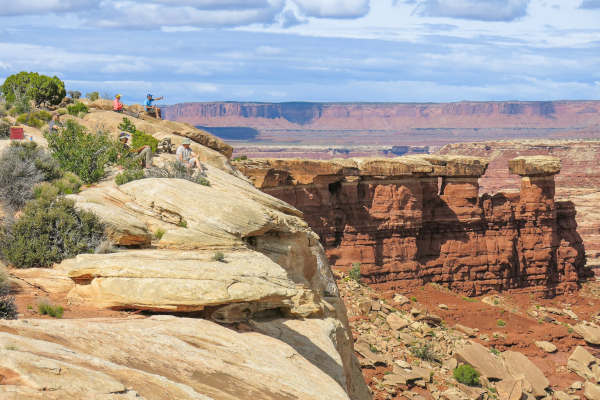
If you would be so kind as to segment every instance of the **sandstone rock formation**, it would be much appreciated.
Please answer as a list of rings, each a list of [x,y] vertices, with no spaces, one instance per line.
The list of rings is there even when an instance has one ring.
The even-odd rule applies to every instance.
[[[379,103],[245,103],[233,102],[185,103],[164,107],[163,112],[166,118],[199,126],[219,128],[213,131],[225,139],[247,140],[256,142],[275,143],[338,144],[342,146],[349,142],[366,145],[382,144],[389,145],[442,145],[459,141],[474,141],[508,139],[522,139],[559,136],[568,137],[593,137],[600,124],[600,103],[596,101],[510,102],[465,102],[456,103],[427,104]]]
[[[521,193],[479,196],[479,179],[486,171],[488,159],[466,156],[413,155],[394,158],[365,158],[328,160],[262,159],[237,162],[236,166],[260,189],[293,205],[304,213],[305,219],[320,237],[332,265],[345,268],[360,262],[363,280],[380,288],[396,288],[434,282],[473,295],[487,292],[521,288],[546,294],[575,290],[580,277],[588,276],[582,242],[576,231],[575,213],[572,203],[555,203],[554,175],[560,171],[560,160],[553,158],[517,158],[510,163],[513,173],[522,174]]]

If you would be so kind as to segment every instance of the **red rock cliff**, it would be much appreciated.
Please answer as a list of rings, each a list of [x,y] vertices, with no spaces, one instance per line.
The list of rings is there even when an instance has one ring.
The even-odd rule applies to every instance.
[[[381,158],[361,158],[324,161],[289,159],[263,159],[238,163],[237,167],[264,191],[293,205],[303,212],[307,222],[320,236],[332,266],[348,269],[355,262],[361,263],[361,272],[365,282],[381,288],[395,288],[435,282],[470,295],[514,289],[524,289],[541,294],[555,294],[576,289],[579,278],[589,276],[590,272],[585,266],[585,250],[577,231],[572,202],[554,202],[554,175],[560,171],[560,160],[550,157],[517,158],[510,161],[511,172],[522,176],[520,193],[479,196],[479,179],[488,167],[488,159],[460,156],[405,156],[391,159]]]

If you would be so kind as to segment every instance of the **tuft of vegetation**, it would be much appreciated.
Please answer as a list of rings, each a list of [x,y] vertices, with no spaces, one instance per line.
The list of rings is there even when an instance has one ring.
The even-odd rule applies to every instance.
[[[413,295],[410,299],[411,301],[416,303],[417,302],[417,298],[414,296]]]
[[[187,222],[185,220],[181,220],[178,225],[178,226],[183,228],[187,228]]]
[[[166,230],[162,228],[158,228],[155,234],[155,237],[160,240],[164,235],[166,232]]]
[[[497,320],[497,325],[501,327],[505,326],[506,324],[506,322],[504,320],[500,319]]]
[[[13,342],[12,342],[5,345],[5,350],[12,351],[19,351],[19,347]]]
[[[0,122],[0,140],[3,139],[9,139],[10,137],[10,130],[11,124],[8,122],[3,120],[1,121]]]
[[[33,127],[39,129],[47,122],[51,120],[53,116],[49,112],[41,110],[41,111],[34,112],[24,113],[18,116],[15,123]]]
[[[98,244],[94,250],[94,254],[108,254],[117,252],[118,250],[114,245],[114,243],[110,240],[102,240],[99,245]]]
[[[80,98],[81,96],[81,92],[77,91],[68,91],[67,94],[72,98],[70,99],[76,100]]]
[[[361,276],[362,278],[361,271],[361,264],[357,262],[354,262],[352,267],[349,271],[348,273],[349,277],[359,283],[361,282]]]
[[[146,170],[146,178],[160,178],[183,179],[205,186],[210,186],[210,182],[206,178],[201,175],[193,176],[194,171],[193,169],[189,169],[184,165],[176,161],[168,163],[162,168],[154,168]]]
[[[100,96],[100,98],[106,100],[110,100],[114,98],[116,96],[109,92],[104,91]]]
[[[492,348],[491,350],[490,348],[490,352],[495,355],[498,356],[502,353],[498,350],[494,348]]]
[[[84,117],[89,111],[89,108],[83,103],[78,103],[67,106],[67,110],[68,114],[79,117],[80,113],[84,113]]]
[[[94,101],[98,100],[99,96],[99,92],[95,91],[94,92],[88,93],[86,93],[85,97],[90,100],[93,101]]]
[[[217,251],[211,259],[212,261],[221,262],[225,262],[225,256],[223,252]]]
[[[8,102],[17,105],[19,113],[28,112],[23,108],[28,108],[25,104],[33,101],[36,107],[55,105],[59,105],[66,95],[65,85],[57,76],[50,77],[33,72],[23,72],[9,76],[0,88],[0,90]]]
[[[67,109],[65,108],[60,108],[56,110],[59,115],[63,115],[67,114]]]
[[[241,155],[243,156],[235,157],[231,160],[233,161],[243,161],[248,160],[248,157],[245,155]]]
[[[17,319],[18,314],[18,310],[15,301],[14,297],[10,297],[9,295],[11,288],[10,281],[10,277],[5,267],[0,263],[0,319]]]
[[[465,301],[470,302],[478,302],[478,300],[476,299],[463,296],[464,297],[460,297]]]
[[[461,383],[470,386],[476,386],[479,382],[479,373],[470,365],[465,364],[456,368],[453,372],[453,374],[456,380]]]
[[[371,344],[370,347],[370,351],[376,354],[380,352],[379,351],[375,345]]]
[[[567,330],[568,333],[570,334],[574,333],[574,329],[571,327],[570,326]]]
[[[75,210],[74,201],[59,197],[53,200],[42,198],[27,203],[22,216],[5,228],[6,232],[0,236],[0,253],[14,266],[18,268],[49,267],[66,259],[84,253],[91,253],[99,244],[103,237],[103,228],[96,215],[90,212]]]
[[[116,161],[117,147],[117,142],[111,139],[108,133],[102,131],[90,132],[74,121],[70,120],[66,123],[65,129],[61,132],[49,132],[46,136],[48,142],[48,146],[53,156],[58,162],[61,168],[79,176],[84,183],[89,184],[97,182],[105,176],[105,168],[108,163],[112,161]]]
[[[498,305],[500,303],[498,299],[494,299],[493,303],[494,305]]]
[[[41,301],[38,305],[38,312],[42,315],[47,315],[53,318],[58,318],[58,319],[62,318],[63,314],[64,314],[64,310],[62,306],[56,306],[46,301]]]
[[[413,344],[411,347],[411,352],[413,356],[422,360],[430,362],[439,362],[439,357],[435,352],[432,345],[426,343],[424,344]]]
[[[143,169],[139,168],[129,168],[131,169],[126,169],[122,172],[117,175],[115,179],[116,184],[120,186],[129,182],[142,179],[146,176],[145,175]]]

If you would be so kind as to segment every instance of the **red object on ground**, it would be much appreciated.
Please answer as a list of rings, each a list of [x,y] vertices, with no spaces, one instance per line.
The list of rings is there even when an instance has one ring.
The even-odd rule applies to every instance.
[[[24,138],[24,129],[21,127],[11,127],[10,130],[10,139],[13,140],[23,140]]]

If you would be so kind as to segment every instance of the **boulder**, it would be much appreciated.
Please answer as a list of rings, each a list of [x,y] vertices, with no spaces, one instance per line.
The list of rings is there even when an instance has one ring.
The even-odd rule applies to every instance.
[[[590,382],[585,382],[583,386],[584,390],[584,395],[586,399],[591,400],[600,400],[600,387],[597,385]]]
[[[592,344],[596,345],[600,345],[600,328],[593,326],[580,324],[573,327],[574,331],[578,334],[581,335],[586,342]]]
[[[391,313],[387,316],[386,321],[392,330],[400,330],[404,328],[410,324],[406,320],[395,313]]]
[[[557,347],[553,344],[547,341],[536,341],[535,344],[538,347],[545,351],[545,352],[552,353],[557,351]]]
[[[554,397],[558,400],[573,400],[573,398],[568,394],[563,391],[554,391]]]
[[[476,335],[476,331],[473,329],[459,324],[455,324],[457,325],[454,325],[453,329],[466,335],[470,337],[475,337]]]
[[[545,389],[549,387],[550,383],[541,370],[537,367],[524,355],[518,352],[506,351],[502,353],[502,355],[509,373],[513,376],[514,379],[519,379],[523,375],[531,385],[532,393],[535,397],[542,397],[546,395]]]
[[[567,368],[573,371],[583,378],[587,380],[594,379],[594,374],[590,368],[591,364],[596,363],[596,358],[581,346],[577,346],[574,351],[568,359]]]
[[[511,377],[498,359],[489,352],[487,348],[477,343],[472,343],[472,344],[461,349],[453,355],[459,362],[471,365],[474,368],[481,374],[486,376],[488,379],[497,380],[510,379]]]
[[[522,386],[521,382],[513,379],[504,379],[496,384],[496,388],[498,395],[500,399],[513,400],[520,400],[523,394]]]
[[[218,398],[263,399],[287,398],[349,400],[348,390],[286,343],[263,334],[253,333],[240,333],[205,320],[159,316],[145,319],[81,320],[38,320],[0,321],[0,368],[4,377],[0,390],[0,398],[14,399],[37,398],[64,400],[96,399],[131,399],[135,398],[154,399],[214,399]],[[321,332],[314,332],[312,336],[325,343],[330,337],[320,337]],[[18,351],[4,350],[8,344],[18,347]]]

